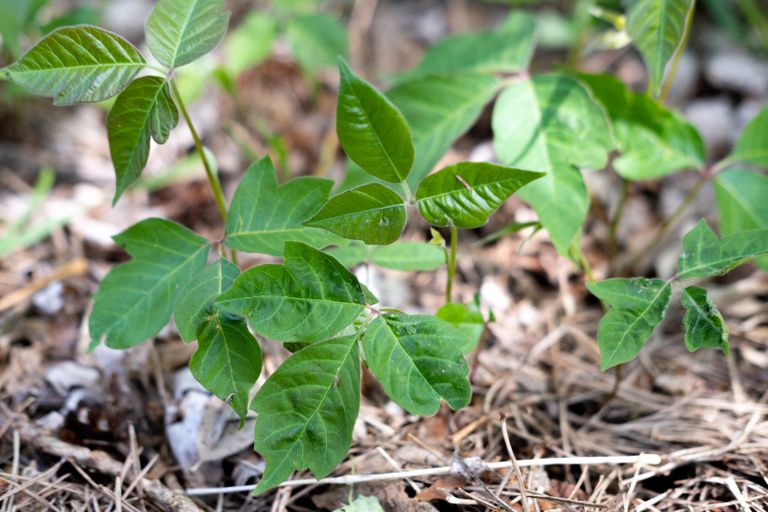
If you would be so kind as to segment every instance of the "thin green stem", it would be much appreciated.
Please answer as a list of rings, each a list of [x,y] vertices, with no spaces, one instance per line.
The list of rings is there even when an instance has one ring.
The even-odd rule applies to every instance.
[[[698,196],[700,192],[711,176],[711,172],[700,172],[700,177],[673,213],[662,222],[656,232],[653,238],[643,247],[637,253],[626,266],[627,269],[632,269],[646,257],[663,241],[670,230],[680,221],[687,210],[693,203]]]
[[[680,60],[687,44],[691,30],[696,1],[694,0],[691,5],[686,17],[683,35],[681,39],[680,43],[674,53],[672,62],[669,68],[666,78],[663,83],[659,98],[660,103],[665,103],[670,91],[679,67]]]
[[[175,82],[171,79],[170,83],[176,102],[183,116],[193,138],[196,150],[202,162],[204,168],[218,208],[223,223],[226,224],[227,216],[227,208],[222,189],[217,176],[213,171],[205,154],[201,141],[179,92]]]
[[[588,260],[580,247],[576,246],[576,254],[578,258],[580,264],[585,274],[587,282],[591,283],[595,283],[595,278],[590,264]]]
[[[401,183],[402,184],[403,190],[406,197],[406,202],[414,204],[415,202],[415,197],[412,192],[406,180]]]
[[[455,276],[456,270],[457,247],[458,239],[458,232],[456,226],[451,225],[450,230],[451,237],[450,242],[450,249],[448,263],[448,269],[446,291],[446,303],[450,303],[452,299],[453,284]]]

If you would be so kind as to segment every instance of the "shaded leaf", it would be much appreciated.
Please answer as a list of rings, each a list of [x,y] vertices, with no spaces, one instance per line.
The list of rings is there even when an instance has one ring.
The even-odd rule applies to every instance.
[[[669,283],[659,279],[637,278],[628,279],[616,278],[587,284],[588,291],[611,307],[600,321],[598,328],[598,343],[601,356],[601,370],[604,371],[610,368],[632,360],[637,356],[663,318],[671,297],[671,287]]]
[[[149,17],[146,28],[146,41],[153,55],[164,65],[171,69],[188,64],[214,49],[222,40],[226,32],[230,13],[223,10],[223,0],[159,0]]]
[[[429,49],[419,64],[413,69],[401,75],[401,79],[409,79],[431,75],[447,75],[459,72],[507,73],[521,71],[528,67],[534,45],[534,19],[529,13],[514,11],[501,26],[491,31],[480,33],[462,34],[442,39]]]
[[[95,345],[105,340],[107,346],[114,348],[127,348],[140,343],[155,335],[168,323],[175,304],[184,286],[204,268],[210,247],[209,242],[183,226],[163,219],[151,218],[136,224],[114,238],[115,242],[124,247],[133,260],[116,267],[107,274],[94,298],[94,307],[89,319],[89,333]]]
[[[464,162],[447,167],[424,179],[417,190],[416,199],[419,210],[426,220],[434,225],[441,226],[453,225],[462,228],[476,228],[485,224],[489,217],[508,197],[527,184],[545,175],[544,174],[479,162]]]
[[[182,291],[174,311],[174,319],[176,327],[183,341],[189,342],[195,339],[199,327],[213,312],[213,302],[215,298],[229,288],[240,272],[237,266],[225,259],[220,259],[207,267],[194,278]]]
[[[635,0],[627,12],[627,31],[642,55],[648,69],[653,89],[657,94],[663,80],[667,64],[674,54],[681,42],[685,31],[686,19],[694,5],[694,0]]]
[[[546,172],[547,175],[523,188],[518,195],[532,205],[560,254],[567,255],[583,224],[589,203],[587,190],[578,168],[602,169],[607,161],[608,154],[614,147],[608,123],[603,112],[586,90],[574,79],[559,74],[549,74],[512,84],[499,96],[493,114],[494,146],[498,157],[504,164],[520,168]]]
[[[277,29],[276,20],[271,16],[259,11],[250,11],[237,28],[229,33],[223,44],[225,58],[223,67],[232,77],[236,77],[243,72],[258,65],[266,59],[272,51]]]
[[[149,76],[140,78],[131,83],[117,98],[109,114],[107,124],[110,151],[116,174],[116,190],[113,204],[115,204],[126,188],[138,178],[146,165],[150,147],[150,137],[160,144],[166,143],[170,132],[178,123],[178,110],[171,96],[167,82],[159,77]]]
[[[768,107],[766,107],[749,123],[747,124],[728,158],[729,161],[739,162],[757,166],[768,169]]]
[[[5,68],[8,78],[36,95],[52,97],[55,105],[64,106],[82,102],[99,102],[114,96],[124,89],[138,72],[145,67],[145,62],[139,51],[130,43],[118,35],[94,26],[77,26],[58,29],[47,35],[21,57],[19,61]]]
[[[196,334],[198,341],[198,348],[190,360],[189,367],[194,377],[208,390],[222,400],[228,402],[241,419],[241,427],[248,410],[249,394],[261,373],[262,355],[257,341],[250,332],[242,319],[232,319],[214,315],[200,324]]]
[[[428,271],[437,269],[446,263],[446,257],[444,249],[425,242],[405,242],[396,242],[387,246],[376,248],[370,255],[370,262],[380,267],[402,271]]]
[[[719,239],[705,221],[701,220],[696,226],[683,237],[683,251],[678,261],[678,275],[679,279],[722,275],[758,256],[768,254],[768,229],[756,229],[738,232]]]
[[[413,163],[414,149],[410,131],[404,117],[392,102],[368,83],[355,75],[343,59],[339,59],[339,70],[341,78],[337,114],[337,132],[340,143],[348,156],[370,174],[383,180],[394,183],[405,181]]]
[[[714,185],[717,207],[719,212],[720,228],[723,235],[730,235],[740,231],[764,228],[768,228],[768,203],[765,199],[768,195],[768,175],[748,170],[734,169],[719,173],[715,176]],[[758,263],[762,269],[768,271],[768,257],[758,258]]]
[[[614,132],[621,154],[613,160],[613,168],[622,176],[631,180],[651,180],[683,169],[700,168],[705,164],[706,156],[704,144],[698,131],[689,123],[676,114],[667,110],[656,101],[647,95],[634,93],[620,80],[610,75],[596,75],[578,74],[579,79],[589,87],[595,97],[603,106],[611,119]]]
[[[326,13],[318,13],[293,17],[289,20],[286,29],[286,36],[291,48],[292,53],[301,68],[310,72],[316,72],[321,69],[335,65],[339,56],[346,56],[348,52],[348,38],[346,28],[339,20]]]
[[[384,245],[396,241],[400,236],[405,226],[406,216],[405,205],[401,197],[386,186],[376,183],[371,183],[334,196],[311,218],[305,222],[306,226],[321,228],[332,232],[345,238],[359,240],[369,244]]]
[[[219,310],[233,315],[246,317],[255,332],[275,341],[317,341],[335,335],[355,320],[367,302],[363,289],[355,277],[335,259],[305,244],[296,242],[285,242],[285,265],[266,264],[253,267],[241,274],[229,289],[216,299],[215,304]]]
[[[255,397],[250,407],[258,414],[254,436],[254,449],[266,460],[266,469],[254,493],[261,493],[288,479],[294,470],[309,469],[317,479],[326,476],[346,455],[351,444],[353,427],[358,414],[360,395],[360,359],[357,338],[350,336],[313,343],[289,357],[265,383]]]
[[[691,353],[701,348],[720,348],[725,354],[729,354],[728,329],[722,316],[713,302],[708,298],[706,290],[695,286],[691,286],[684,289],[681,296],[681,301],[686,311],[684,318],[685,333],[684,338],[686,347]]]
[[[445,303],[437,312],[435,316],[451,324],[459,330],[464,336],[464,342],[461,349],[464,354],[469,354],[476,348],[485,329],[485,323],[482,315],[479,311],[471,309],[465,304],[461,303]]]
[[[291,180],[278,187],[275,168],[269,158],[263,158],[248,169],[235,192],[227,220],[225,244],[232,248],[246,252],[263,253],[277,256],[281,255],[285,241],[299,241],[315,247],[322,247],[340,242],[342,239],[324,230],[305,226],[304,222],[310,218],[326,201],[333,185],[333,181],[312,177],[304,177]]]
[[[26,31],[33,22],[39,11],[49,0],[0,0],[0,36],[2,36],[2,46],[4,50],[15,58],[21,51],[18,40],[20,35]]]
[[[357,243],[352,243],[346,246],[335,247],[325,250],[325,252],[333,257],[343,265],[348,268],[356,266],[369,260],[369,257],[375,247],[369,246],[359,242]]]
[[[461,352],[461,348],[465,341],[462,333],[445,321],[429,316],[412,316],[399,313],[392,313],[377,317],[371,322],[363,338],[363,345],[366,362],[391,399],[410,413],[423,416],[434,414],[439,409],[442,397],[454,411],[468,405],[471,397],[471,389],[467,376],[469,367]]]

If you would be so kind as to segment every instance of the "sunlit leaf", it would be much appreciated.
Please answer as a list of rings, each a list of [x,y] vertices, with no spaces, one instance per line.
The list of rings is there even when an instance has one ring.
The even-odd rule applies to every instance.
[[[225,259],[220,259],[207,267],[190,281],[181,293],[174,311],[174,322],[183,342],[189,342],[195,339],[198,328],[213,312],[213,302],[215,298],[229,288],[240,272],[237,266]]]
[[[100,102],[120,93],[140,70],[145,67],[145,61],[137,49],[122,37],[97,27],[85,25],[58,29],[46,36],[27,52],[15,63],[5,68],[8,78],[36,95],[52,97],[55,105],[63,106],[83,102]]]
[[[705,221],[701,220],[696,226],[683,237],[683,251],[678,262],[678,275],[680,279],[721,275],[759,256],[768,254],[768,229],[756,229],[734,233],[719,239]]]
[[[766,107],[745,127],[732,152],[729,156],[728,160],[757,166],[768,169],[768,107]]]
[[[435,316],[455,326],[464,336],[464,342],[461,349],[464,354],[469,354],[476,348],[485,329],[485,323],[481,312],[473,309],[462,303],[445,303],[437,312]]]
[[[357,338],[351,336],[314,343],[298,351],[285,361],[260,389],[250,406],[258,414],[254,436],[254,449],[266,460],[266,469],[254,493],[258,494],[288,479],[294,470],[308,469],[318,478],[326,477],[345,456],[351,444],[353,427],[358,414],[360,397],[360,359]]]

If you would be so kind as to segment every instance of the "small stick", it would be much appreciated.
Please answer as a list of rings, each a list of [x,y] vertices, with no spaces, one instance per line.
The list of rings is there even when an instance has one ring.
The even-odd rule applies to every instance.
[[[501,426],[503,439],[513,467],[518,484],[518,486],[520,493],[522,507],[525,512],[529,512],[530,510],[526,493],[525,485],[520,468],[518,464],[513,450],[511,444],[506,421],[506,416],[501,412]]]
[[[329,484],[348,485],[377,481],[457,474],[461,474],[461,469],[455,465],[386,473],[362,475],[351,475],[340,477],[331,477],[318,480],[312,479],[299,479],[286,481],[280,484],[281,487],[291,487],[309,485],[325,485]],[[562,457],[543,459],[530,459],[517,461],[518,467],[569,465],[597,465],[606,464],[615,465],[640,464],[657,465],[661,463],[661,457],[656,454],[641,454],[629,456]],[[195,496],[226,493],[248,492],[255,489],[256,485],[203,488],[193,488],[185,490],[188,496]],[[482,464],[485,470],[507,469],[513,466],[512,461],[502,461]]]

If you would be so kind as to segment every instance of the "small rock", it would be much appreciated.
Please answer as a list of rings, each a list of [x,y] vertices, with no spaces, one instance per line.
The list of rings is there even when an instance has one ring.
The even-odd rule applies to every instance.
[[[88,388],[93,386],[99,382],[100,376],[100,372],[96,369],[79,364],[72,361],[64,361],[51,366],[47,371],[45,377],[46,381],[63,396],[70,390],[77,387],[84,388]]]
[[[703,138],[710,157],[716,157],[723,154],[729,150],[738,135],[736,123],[736,117],[732,103],[727,97],[701,98],[690,103],[685,112],[685,116],[697,129]]]
[[[758,97],[768,94],[768,64],[742,52],[729,52],[716,54],[707,61],[705,71],[707,79],[714,85],[724,89]]]
[[[64,304],[62,296],[63,285],[58,281],[52,283],[44,289],[32,296],[33,305],[42,312],[48,315],[53,315],[57,313],[63,308]]]

